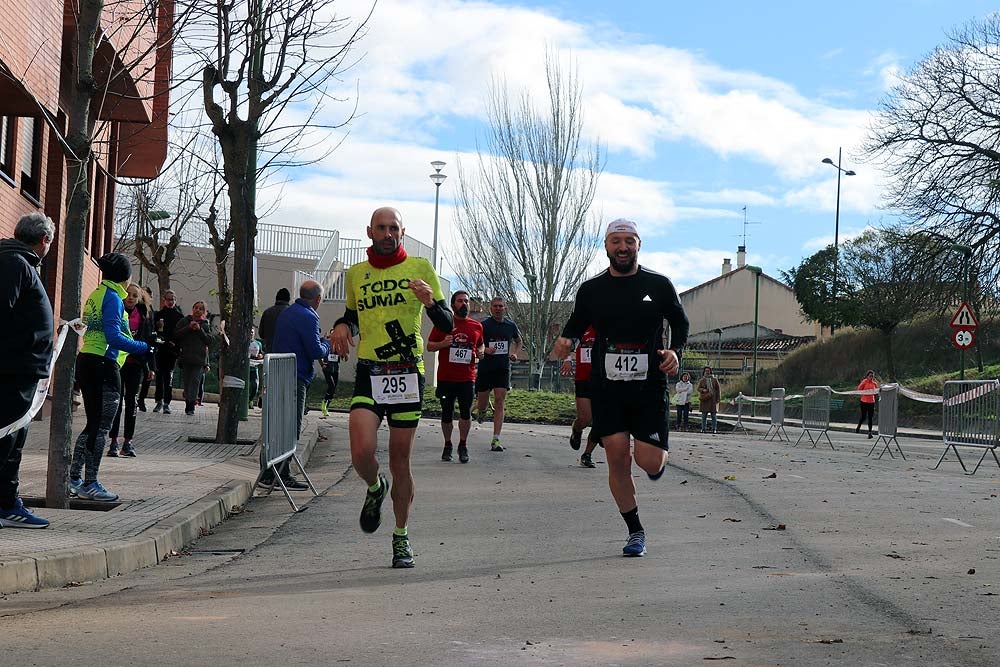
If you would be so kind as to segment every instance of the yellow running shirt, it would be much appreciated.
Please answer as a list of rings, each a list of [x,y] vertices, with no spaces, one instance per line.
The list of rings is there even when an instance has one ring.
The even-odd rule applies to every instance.
[[[357,311],[359,326],[358,357],[365,360],[384,361],[418,360],[419,371],[423,373],[421,323],[423,305],[408,287],[411,280],[421,279],[430,286],[435,302],[444,299],[437,274],[428,260],[417,257],[407,257],[403,262],[384,269],[375,268],[368,260],[349,267],[346,276],[346,309]]]

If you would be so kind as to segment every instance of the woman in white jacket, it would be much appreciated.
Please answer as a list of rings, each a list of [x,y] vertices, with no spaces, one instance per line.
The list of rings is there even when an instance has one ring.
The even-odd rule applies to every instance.
[[[675,385],[675,397],[674,401],[677,407],[677,428],[683,426],[687,427],[689,423],[690,403],[690,398],[693,391],[693,386],[690,380],[690,376],[688,372],[683,372],[679,381]]]

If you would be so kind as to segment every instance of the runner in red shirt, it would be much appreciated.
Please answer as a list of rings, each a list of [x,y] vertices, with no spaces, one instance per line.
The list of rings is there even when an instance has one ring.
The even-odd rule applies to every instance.
[[[575,451],[580,449],[583,430],[592,424],[591,396],[590,391],[591,367],[591,352],[596,336],[595,331],[592,326],[586,329],[575,350],[575,392],[577,416],[571,427],[570,444]],[[593,468],[597,467],[592,460],[592,453],[599,441],[591,428],[587,441],[587,445],[579,461],[580,467]],[[569,375],[573,366],[572,359],[568,357],[563,363],[559,373],[564,377]]]
[[[469,317],[469,297],[466,291],[456,291],[451,297],[451,304],[454,315],[454,329],[447,334],[436,327],[432,329],[428,340],[427,351],[438,351],[438,363],[436,396],[441,400],[442,410],[441,424],[445,442],[442,457],[442,461],[451,461],[453,448],[452,441],[454,410],[456,398],[459,406],[459,434],[458,455],[461,463],[467,463],[469,459],[466,441],[471,428],[471,409],[475,394],[476,361],[483,357],[485,348],[482,325]]]

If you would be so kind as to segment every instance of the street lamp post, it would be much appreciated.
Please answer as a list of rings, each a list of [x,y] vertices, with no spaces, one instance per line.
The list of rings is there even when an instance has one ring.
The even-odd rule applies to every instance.
[[[529,361],[529,391],[538,391],[538,383],[535,378],[534,359],[534,334],[535,330],[534,311],[536,284],[537,279],[535,275],[525,273],[525,278],[529,291],[530,304],[529,309],[528,345]]]
[[[750,265],[744,267],[755,275],[755,289],[754,312],[753,361],[752,381],[753,387],[753,395],[757,397],[757,376],[758,354],[758,330],[759,326],[758,322],[759,312],[759,284],[762,271],[761,267]],[[755,416],[755,403],[752,403],[752,416]]]
[[[447,176],[441,173],[441,171],[446,163],[439,160],[431,161],[431,166],[435,169],[435,173],[429,176],[435,186],[435,201],[434,218],[433,241],[433,264],[435,271],[439,271],[438,262],[438,221],[439,199],[440,186],[446,180]]]
[[[842,148],[838,148],[838,159],[835,164],[830,158],[823,158],[822,163],[834,166],[837,170],[837,188],[835,212],[835,238],[834,247],[835,251],[833,277],[831,289],[832,294],[833,312],[834,321],[831,325],[831,338],[835,332],[836,324],[837,284],[839,256],[839,213],[841,182],[841,175],[848,176],[853,176],[857,173],[852,170],[847,170],[842,168]]]
[[[963,256],[963,264],[962,271],[964,287],[963,288],[963,303],[968,303],[970,288],[970,262],[973,249],[969,246],[960,244],[952,244],[946,247],[949,250],[961,253]],[[965,348],[960,348],[960,380],[964,380],[965,366]]]

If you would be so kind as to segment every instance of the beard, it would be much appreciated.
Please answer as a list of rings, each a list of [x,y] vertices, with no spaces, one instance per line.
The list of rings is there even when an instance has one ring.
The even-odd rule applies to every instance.
[[[625,256],[609,252],[607,255],[611,264],[611,268],[620,273],[629,273],[635,269],[637,264],[637,253],[629,253]]]
[[[461,318],[466,318],[469,313],[469,306],[461,306],[455,311],[455,315]]]
[[[399,246],[396,240],[390,237],[373,244],[374,252],[379,255],[391,255],[395,254]]]

